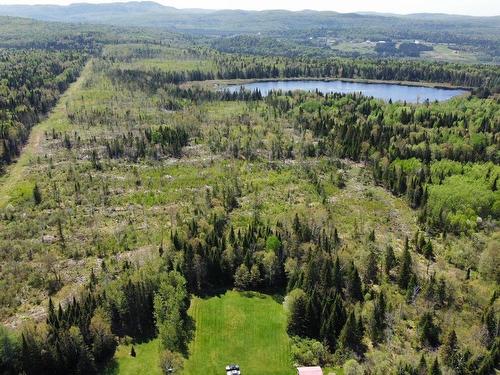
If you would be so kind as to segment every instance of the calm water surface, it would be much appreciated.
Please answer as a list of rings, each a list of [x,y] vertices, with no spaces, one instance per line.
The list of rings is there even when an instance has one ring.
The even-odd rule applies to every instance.
[[[237,91],[242,87],[249,90],[259,89],[264,97],[272,90],[292,91],[296,90],[313,91],[317,90],[323,93],[349,93],[360,92],[367,96],[371,96],[388,101],[390,98],[393,101],[404,101],[413,103],[425,101],[427,99],[431,101],[444,101],[467,92],[467,91],[459,89],[448,89],[418,86],[409,86],[385,83],[367,83],[340,81],[300,80],[293,81],[274,81],[256,82],[240,85],[230,85],[225,88],[232,92]]]

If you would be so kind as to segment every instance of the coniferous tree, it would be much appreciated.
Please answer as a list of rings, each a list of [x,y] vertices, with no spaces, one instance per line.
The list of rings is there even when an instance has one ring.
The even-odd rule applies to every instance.
[[[479,365],[477,372],[478,375],[486,375],[490,374],[494,372],[495,368],[500,361],[500,337],[497,337],[489,352],[485,356]]]
[[[368,237],[368,241],[373,242],[375,242],[376,237],[375,235],[375,231],[376,230],[372,229]]]
[[[448,297],[449,299],[445,281],[443,277],[440,277],[440,278],[437,284],[436,293],[436,300],[438,307],[442,307],[447,303]]]
[[[320,336],[327,341],[331,350],[334,351],[337,346],[337,341],[340,333],[346,321],[346,313],[344,305],[342,299],[338,293],[335,296],[331,309],[325,309],[325,319],[323,319],[323,323],[320,332]],[[328,314],[329,310],[331,312]]]
[[[484,333],[483,342],[488,348],[491,346],[497,336],[498,337],[500,334],[500,322],[496,316],[494,310],[493,305],[491,304],[487,307],[482,316],[481,321],[483,325],[483,329]]]
[[[357,330],[358,340],[360,344],[360,350],[364,351],[365,349],[365,347],[363,343],[362,342],[364,337],[365,331],[365,329],[362,317],[359,314],[357,322]]]
[[[307,298],[304,292],[300,289],[296,289],[295,294],[291,303],[289,307],[289,315],[287,327],[287,330],[290,335],[295,335],[303,337],[307,335],[308,329],[308,325],[306,316],[306,312]]]
[[[401,289],[406,290],[410,281],[412,274],[412,260],[410,252],[408,246],[405,246],[400,264],[398,275],[398,284]]]
[[[38,205],[42,202],[42,197],[41,192],[39,188],[38,184],[35,183],[33,190],[33,196],[34,202],[37,206]]]
[[[334,265],[334,271],[332,277],[333,282],[332,280],[333,288],[334,286],[336,292],[342,294],[343,286],[343,277],[341,269],[339,257],[336,257]]]
[[[417,369],[417,375],[427,375],[428,373],[428,368],[426,360],[424,355],[422,352]]]
[[[62,250],[65,250],[66,246],[66,245],[65,239],[63,231],[62,222],[60,218],[58,218],[57,221],[57,225],[59,240],[60,245]]]
[[[320,337],[327,343],[330,350],[334,351],[337,346],[337,338],[335,326],[335,319],[332,313],[322,319],[322,325],[320,329]]]
[[[389,246],[386,247],[385,257],[384,266],[384,270],[386,275],[389,276],[392,269],[395,267],[396,263],[396,259],[393,248],[390,244]]]
[[[456,368],[457,362],[457,357],[459,348],[458,347],[458,343],[456,334],[454,330],[451,330],[446,337],[443,344],[442,349],[442,358],[444,364],[451,368]]]
[[[365,274],[365,283],[370,283],[377,284],[378,280],[378,261],[377,256],[373,250],[374,249],[371,249],[368,255]]]
[[[342,349],[347,350],[349,349],[356,352],[361,352],[361,345],[360,336],[358,332],[358,323],[356,319],[354,311],[351,311],[344,326],[341,331],[339,338],[339,347]]]
[[[417,325],[418,336],[421,344],[425,346],[436,347],[440,344],[439,337],[440,332],[440,328],[434,322],[433,314],[430,312],[425,312],[421,317]]]
[[[352,261],[351,263],[348,275],[347,288],[347,292],[350,297],[353,301],[363,301],[362,286],[361,280],[357,268]]]
[[[441,371],[439,363],[437,357],[436,357],[429,370],[429,375],[442,375],[442,371]]]
[[[374,343],[378,343],[384,340],[384,332],[386,325],[385,319],[386,311],[386,304],[384,292],[380,292],[374,302],[374,309],[371,318],[370,322],[370,326],[371,338]]]

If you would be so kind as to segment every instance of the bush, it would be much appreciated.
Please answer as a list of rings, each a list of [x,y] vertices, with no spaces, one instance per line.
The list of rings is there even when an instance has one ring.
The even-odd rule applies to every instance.
[[[184,360],[181,354],[168,350],[166,350],[161,353],[160,362],[160,367],[163,374],[170,374],[172,369],[176,373],[181,373],[183,368]]]
[[[351,359],[344,363],[343,370],[345,375],[363,375],[364,373],[363,367],[355,360]]]
[[[295,363],[299,364],[303,366],[315,366],[322,365],[328,362],[328,358],[329,354],[327,350],[324,345],[320,342],[313,339],[304,339],[296,336],[292,338],[292,355]]]
[[[500,235],[496,235],[489,241],[485,249],[481,255],[479,266],[479,271],[482,277],[487,280],[495,281],[496,283],[500,283]]]

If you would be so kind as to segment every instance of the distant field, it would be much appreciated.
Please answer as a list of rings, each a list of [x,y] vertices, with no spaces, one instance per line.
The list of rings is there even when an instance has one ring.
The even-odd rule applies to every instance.
[[[224,373],[224,366],[231,363],[239,364],[244,375],[291,375],[295,373],[291,363],[289,341],[286,332],[286,318],[282,305],[274,300],[271,296],[249,292],[245,293],[230,291],[223,295],[207,299],[193,298],[190,311],[196,322],[196,335],[190,347],[191,354],[186,364],[184,373],[191,375],[214,375]]]
[[[216,64],[209,60],[191,59],[174,59],[170,60],[160,59],[143,59],[137,62],[134,62],[126,66],[138,69],[155,69],[167,71],[191,71],[198,70],[204,72],[212,72],[216,70]]]
[[[362,55],[376,56],[374,49],[375,43],[363,42],[350,42],[344,41],[346,42],[341,42],[337,44],[332,45],[331,48],[338,51],[350,53],[356,52]]]
[[[432,51],[425,51],[421,53],[420,59],[460,63],[477,63],[481,61],[480,57],[471,52],[455,50],[444,44],[435,44]],[[331,49],[347,53],[358,53],[363,56],[377,56],[374,49],[375,42],[355,42],[346,41],[331,45]]]
[[[104,56],[112,57],[118,59],[122,67],[144,70],[156,69],[166,71],[189,71],[198,70],[204,72],[215,72],[217,67],[214,61],[198,57],[186,50],[182,49],[163,46],[155,46],[140,44],[128,44],[117,46],[106,46],[103,52]]]
[[[445,45],[437,44],[432,51],[426,51],[421,54],[421,58],[426,59],[431,59],[441,61],[453,62],[460,63],[475,63],[479,62],[477,57],[474,54],[463,51],[454,50]]]

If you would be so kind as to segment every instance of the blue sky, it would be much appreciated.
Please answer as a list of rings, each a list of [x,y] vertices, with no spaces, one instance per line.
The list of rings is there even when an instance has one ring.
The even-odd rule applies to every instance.
[[[180,8],[240,9],[260,10],[265,9],[281,9],[300,10],[304,9],[327,10],[342,12],[369,11],[398,13],[402,14],[424,12],[459,14],[491,16],[492,15],[500,15],[500,0],[494,0],[306,0],[200,0],[156,0],[156,2]],[[90,2],[95,3],[114,2],[118,0],[0,0],[0,4],[56,4],[65,5],[76,2]]]

